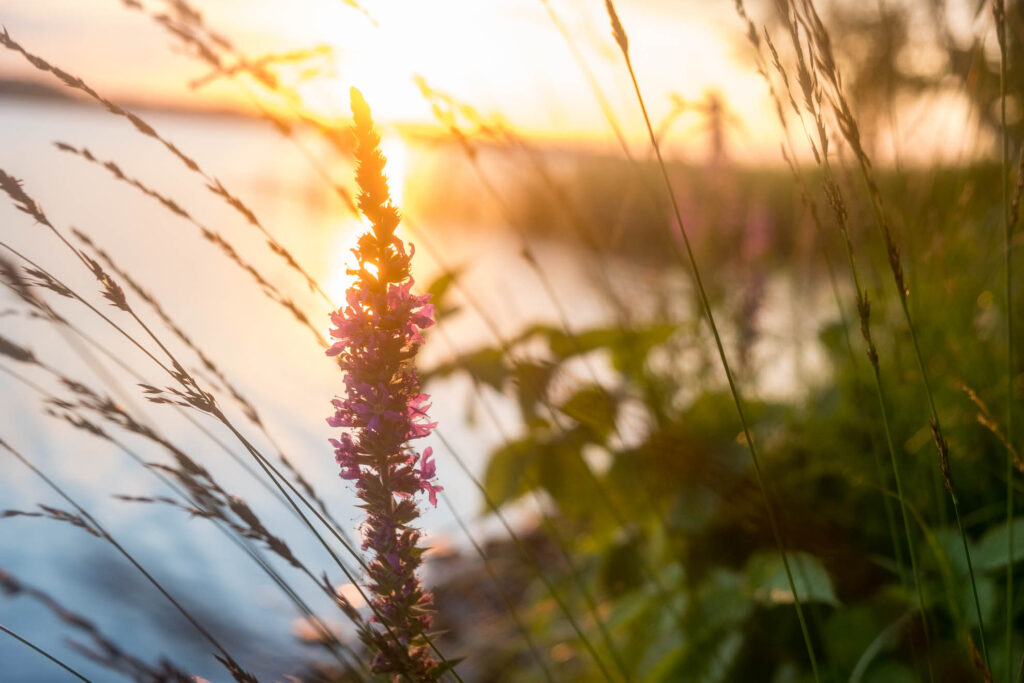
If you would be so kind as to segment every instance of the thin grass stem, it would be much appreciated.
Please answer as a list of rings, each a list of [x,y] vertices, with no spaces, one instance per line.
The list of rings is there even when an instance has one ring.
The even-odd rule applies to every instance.
[[[746,418],[742,400],[711,307],[673,188],[668,173],[629,54],[626,36],[611,0],[606,0],[606,7],[612,21],[613,31],[623,56],[643,117],[651,143],[656,154],[661,174],[685,248],[688,261],[704,312],[712,332],[751,457],[760,491],[764,500],[766,513],[776,546],[780,554],[790,590],[793,596],[795,608],[815,680],[820,683],[821,678],[817,659],[787,553],[783,544],[778,521],[772,507],[756,444]]]
[[[517,607],[502,587],[502,581],[495,573],[485,552],[473,536],[462,518],[446,493],[442,491],[440,495],[465,536],[469,540],[475,551],[480,558],[485,571],[491,580],[509,615],[541,670],[545,680],[549,683],[555,683],[554,678],[530,633],[529,629],[519,616]]]
[[[0,624],[0,631],[1,631],[44,657],[85,683],[91,683],[91,680],[52,654],[11,630],[2,624]]]
[[[212,634],[196,620],[188,610],[164,588],[162,584],[154,577],[87,511],[83,508],[49,477],[0,437],[0,445],[37,476],[51,489],[68,503],[100,533],[102,538],[108,542],[144,576],[161,594],[226,660],[225,665],[237,662]]]
[[[568,605],[542,569],[539,563],[529,551],[521,539],[501,512],[499,507],[490,496],[452,445],[438,430],[433,432],[453,457],[458,465],[479,491],[486,504],[490,508],[520,552],[532,565],[536,574],[561,610],[572,628],[598,667],[604,679],[610,683],[615,680],[592,644],[583,631]]]
[[[354,673],[353,665],[338,652],[334,646],[349,654],[358,667],[363,669],[364,674],[370,675],[365,665],[350,648],[339,640],[305,602],[267,561],[249,540],[235,533],[218,518],[209,519],[219,531],[256,563],[321,633],[329,650],[343,667]],[[159,471],[149,466],[141,457],[118,440],[104,432],[103,437],[107,439],[124,454],[145,470],[157,478],[163,485],[171,490],[183,501],[187,502],[189,498],[182,488]],[[4,365],[0,364],[0,371],[32,389],[52,404],[58,398],[32,380]],[[44,369],[54,372],[50,367],[41,364]],[[315,582],[317,586],[322,588],[319,582]]]
[[[1006,455],[1006,523],[1008,528],[1007,539],[1007,562],[1005,576],[1006,589],[1005,602],[1005,662],[1007,679],[1012,682],[1014,594],[1014,494],[1013,489],[1014,467],[1013,449],[1015,442],[1015,403],[1014,399],[1015,337],[1013,298],[1013,265],[1011,209],[1009,191],[1009,132],[1007,126],[1007,48],[1005,0],[993,0],[992,7],[1000,52],[999,81],[1000,95],[1001,155],[1001,185],[1003,208],[1005,274],[1006,335],[1007,342],[1006,375],[1007,407],[1006,439],[1009,445]]]

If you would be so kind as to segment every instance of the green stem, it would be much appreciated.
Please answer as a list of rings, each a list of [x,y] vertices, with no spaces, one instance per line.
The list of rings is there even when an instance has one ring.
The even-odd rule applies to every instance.
[[[442,491],[441,496],[458,525],[482,561],[484,569],[493,583],[510,616],[523,637],[531,653],[541,669],[547,683],[555,683],[553,677],[527,627],[520,618],[515,604],[502,587],[502,582],[495,573],[486,554],[469,530],[461,516],[457,511],[447,494]]]
[[[926,641],[930,641],[930,626],[926,608],[927,604],[918,566],[914,543],[903,489],[901,473],[888,417],[888,407],[882,384],[879,367],[876,362],[872,364],[880,409],[882,414],[884,430],[896,487],[897,498],[899,502],[912,570]],[[925,657],[930,680],[934,680],[934,674],[927,653]]]
[[[951,499],[968,569],[974,603],[979,629],[979,636],[986,665],[991,672],[991,666],[985,634],[984,625],[973,564],[954,486],[951,465],[948,461],[948,448],[943,437],[933,393],[923,360],[915,327],[912,323],[911,315],[908,307],[906,291],[901,289],[900,298],[905,318],[907,322],[931,410],[937,445],[940,451],[940,457],[947,462],[945,473],[948,492]]]
[[[1014,374],[1015,334],[1013,320],[1012,228],[1008,185],[1009,147],[1006,113],[1006,77],[1007,55],[1005,4],[1004,0],[997,0],[993,5],[1000,51],[1000,108],[1001,130],[1001,184],[1003,208],[1005,273],[1005,290],[1007,325],[1007,355],[1006,364],[1007,416],[1006,490],[1006,521],[1008,528],[1007,540],[1005,638],[1005,660],[1007,680],[1013,681],[1013,645],[1014,520],[1013,478],[1014,468],[1013,458],[1014,440]]]
[[[787,553],[783,545],[778,522],[772,508],[756,445],[745,414],[742,401],[712,310],[678,204],[656,136],[627,50],[623,47],[622,52],[645,123],[651,143],[655,151],[663,180],[673,208],[675,218],[681,234],[702,307],[711,329],[750,453],[759,488],[765,504],[766,513],[776,546],[780,554],[797,615],[801,631],[810,661],[815,681],[821,682],[819,666],[804,613],[803,606],[798,593]]]
[[[899,251],[894,241],[884,209],[881,192],[873,176],[869,159],[861,143],[856,121],[843,91],[838,71],[834,66],[830,44],[824,41],[819,29],[822,25],[812,0],[802,0],[803,14],[797,17],[832,66],[820,69],[833,91],[830,101],[844,137],[853,150],[872,205],[874,220],[883,240],[906,324],[908,328],[927,397],[931,414],[931,425],[945,481],[953,506],[968,568],[979,626],[979,633],[986,667],[991,668],[974,571],[966,535],[959,511],[959,503],[954,491],[948,447],[944,436],[931,385],[921,351],[916,328],[909,307]]]
[[[520,552],[530,563],[536,574],[565,616],[570,625],[598,667],[605,680],[611,683],[615,680],[599,655],[593,644],[586,636],[565,600],[558,592],[538,561],[529,550],[501,512],[499,507],[451,444],[439,431],[435,430],[434,434],[451,454],[459,466],[479,491],[485,502],[499,521]]]

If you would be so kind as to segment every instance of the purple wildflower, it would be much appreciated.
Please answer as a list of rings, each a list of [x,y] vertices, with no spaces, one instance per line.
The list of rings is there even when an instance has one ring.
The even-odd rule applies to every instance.
[[[382,157],[368,106],[355,88],[351,93],[355,127],[359,206],[373,228],[361,236],[353,252],[357,261],[355,282],[346,293],[346,304],[331,314],[335,343],[327,350],[345,374],[345,397],[331,401],[336,412],[326,420],[333,427],[348,429],[332,442],[343,479],[353,481],[367,515],[363,528],[363,548],[374,555],[367,564],[375,622],[386,628],[363,633],[364,640],[375,653],[372,670],[418,681],[434,681],[438,667],[429,652],[424,633],[431,623],[432,594],[424,591],[415,573],[421,562],[420,531],[412,526],[420,514],[412,497],[425,490],[432,505],[436,505],[436,470],[430,447],[419,454],[408,442],[428,435],[437,424],[428,420],[429,397],[422,393],[413,360],[423,339],[421,331],[433,324],[433,308],[427,295],[413,295],[410,263],[414,250],[394,234],[400,218],[390,199]]]

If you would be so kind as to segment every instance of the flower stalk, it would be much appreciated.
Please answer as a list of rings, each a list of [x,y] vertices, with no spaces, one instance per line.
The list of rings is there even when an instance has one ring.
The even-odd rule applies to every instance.
[[[421,531],[413,525],[420,515],[414,496],[424,490],[432,505],[436,505],[435,464],[429,447],[418,453],[409,442],[427,436],[436,425],[427,418],[429,396],[421,392],[413,360],[423,339],[421,331],[433,324],[433,308],[428,295],[413,295],[410,265],[414,250],[395,234],[401,217],[392,202],[384,169],[386,163],[367,103],[355,87],[351,91],[357,166],[358,206],[371,225],[353,250],[357,266],[349,271],[355,280],[346,293],[346,303],[331,315],[333,344],[328,350],[344,373],[345,395],[332,401],[336,412],[327,421],[332,426],[346,430],[332,442],[342,478],[353,482],[367,516],[362,526],[364,551],[372,553],[366,569],[374,617],[363,630],[361,637],[374,654],[373,672],[416,681],[435,681],[443,669],[432,656],[426,633],[432,622],[432,594],[424,590],[416,574],[425,549],[420,546]]]

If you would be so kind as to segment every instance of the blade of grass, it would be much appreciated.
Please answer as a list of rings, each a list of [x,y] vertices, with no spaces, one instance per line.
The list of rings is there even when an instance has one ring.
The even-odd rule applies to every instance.
[[[436,429],[434,433],[453,457],[461,469],[477,488],[484,499],[520,552],[530,563],[538,577],[568,620],[571,627],[597,665],[604,679],[610,682],[615,680],[599,655],[595,647],[586,636],[565,600],[557,590],[538,562],[529,551],[518,534],[514,530],[492,498],[448,440]]]
[[[327,521],[323,515],[264,457],[217,406],[211,394],[207,393],[154,333],[132,309],[122,291],[105,273],[97,273],[87,258],[65,239],[58,229],[50,223],[41,207],[25,193],[19,182],[0,169],[0,188],[10,196],[18,208],[49,228],[74,255],[106,285],[109,291],[114,290],[119,296],[115,302],[118,309],[128,313],[156,343],[172,363],[174,370],[170,369],[135,338],[65,285],[54,278],[72,297],[78,300],[130,341],[180,385],[185,391],[188,405],[212,416],[227,428],[257,462],[266,475],[274,484],[346,576],[359,590],[365,602],[375,609],[356,580],[335,552],[284,489],[286,485],[294,494],[366,569],[361,557]],[[424,634],[426,641],[442,662],[448,665],[447,671],[461,683],[462,679],[429,637]],[[4,247],[38,269],[38,265],[1,241],[0,247]]]
[[[69,504],[99,532],[102,539],[108,542],[145,577],[148,581],[189,623],[202,636],[224,657],[223,663],[237,680],[250,680],[236,675],[236,671],[243,673],[236,661],[212,634],[196,620],[188,610],[164,588],[162,584],[151,574],[94,518],[49,477],[0,437],[0,446],[13,456]]]
[[[473,536],[462,518],[446,493],[442,491],[440,495],[463,533],[470,542],[480,559],[485,570],[492,582],[508,613],[541,670],[545,680],[549,683],[555,683],[550,671],[527,627],[520,618],[515,604],[502,587],[502,582],[495,573],[485,552]]]
[[[308,605],[270,564],[262,556],[259,550],[253,547],[251,541],[241,536],[231,528],[216,518],[209,518],[216,528],[258,565],[317,629],[325,639],[324,643],[342,666],[355,674],[355,669],[333,646],[349,654],[358,667],[362,668],[365,675],[369,676],[370,672],[354,651],[338,639]],[[182,500],[187,503],[189,498],[183,489],[160,471],[149,466],[139,455],[108,433],[92,434],[105,439],[146,471],[154,476]],[[58,397],[23,375],[0,363],[0,371],[10,376],[39,394],[49,403],[53,404],[59,401]],[[40,366],[54,374],[60,375],[54,369],[40,361]],[[72,422],[73,426],[83,428],[84,424]],[[319,588],[320,582],[314,581]],[[307,575],[313,575],[307,570]]]
[[[759,34],[753,22],[747,14],[742,0],[735,0],[736,11],[747,26],[747,38],[754,49],[757,71],[766,84],[774,104],[777,117],[784,134],[783,157],[795,181],[800,199],[811,217],[815,232],[818,236],[831,288],[836,304],[851,369],[855,378],[859,376],[850,330],[850,325],[842,302],[834,266],[825,241],[826,234],[818,211],[817,204],[811,197],[806,181],[797,165],[797,155],[788,121],[784,113],[784,103],[773,82],[763,53]],[[883,499],[895,559],[901,579],[905,581],[904,565],[902,547],[898,540],[892,502],[886,495]],[[809,140],[808,130],[793,98],[788,77],[776,58],[776,65],[782,76],[789,99]],[[873,449],[876,471],[880,483],[884,488],[886,480],[880,454]],[[778,57],[772,48],[773,57]]]
[[[869,159],[862,145],[858,126],[844,93],[828,35],[812,0],[801,0],[797,15],[816,50],[817,57],[813,62],[816,70],[823,74],[832,87],[834,97],[830,101],[841,132],[853,151],[871,202],[875,223],[883,239],[904,319],[908,327],[916,360],[922,379],[931,415],[930,425],[939,457],[939,464],[952,505],[970,578],[984,661],[990,671],[991,666],[974,569],[953,477],[948,443],[944,436],[929,376],[920,346],[917,328],[910,310],[899,249],[894,240],[880,190],[874,176]]]
[[[917,555],[908,516],[900,467],[890,421],[890,412],[882,380],[878,354],[872,335],[869,300],[858,271],[848,224],[848,217],[844,201],[829,158],[829,143],[817,89],[799,38],[797,24],[788,11],[788,6],[783,6],[787,29],[797,58],[798,74],[806,108],[813,120],[818,136],[819,152],[793,95],[790,83],[767,30],[764,35],[773,59],[773,63],[783,81],[790,103],[814,152],[815,158],[825,176],[825,193],[841,235],[857,299],[857,308],[861,331],[873,377],[875,391],[882,420],[883,431],[893,473],[904,529],[926,642],[930,642],[930,626],[927,614],[927,604],[918,566]],[[929,679],[935,680],[930,662],[926,657]],[[894,537],[898,558],[900,553]]]
[[[85,683],[91,683],[91,679],[87,678],[79,672],[52,654],[19,635],[2,624],[0,624],[0,631],[15,639],[44,657]]]
[[[1001,182],[1004,236],[1006,328],[1007,350],[1006,383],[1007,399],[1006,438],[1010,446],[1006,454],[1006,497],[1007,551],[1005,611],[1005,661],[1007,680],[1013,681],[1013,646],[1014,522],[1014,493],[1013,488],[1014,466],[1013,450],[1015,442],[1014,407],[1015,331],[1014,327],[1012,233],[1009,190],[1009,138],[1006,107],[1007,95],[1007,64],[1006,9],[1004,0],[992,0],[992,9],[1000,52],[999,80],[1000,96],[1001,152]]]
[[[798,593],[787,553],[783,544],[778,521],[772,508],[756,445],[747,421],[737,384],[734,378],[689,239],[668,173],[633,67],[628,48],[628,39],[611,0],[606,0],[606,7],[611,21],[613,34],[623,56],[643,116],[650,140],[656,154],[664,183],[685,248],[688,261],[704,312],[712,332],[751,457],[760,491],[764,500],[766,512],[776,545],[781,557],[790,590],[793,596],[795,608],[815,680],[821,682],[817,659],[804,614],[803,606]]]

